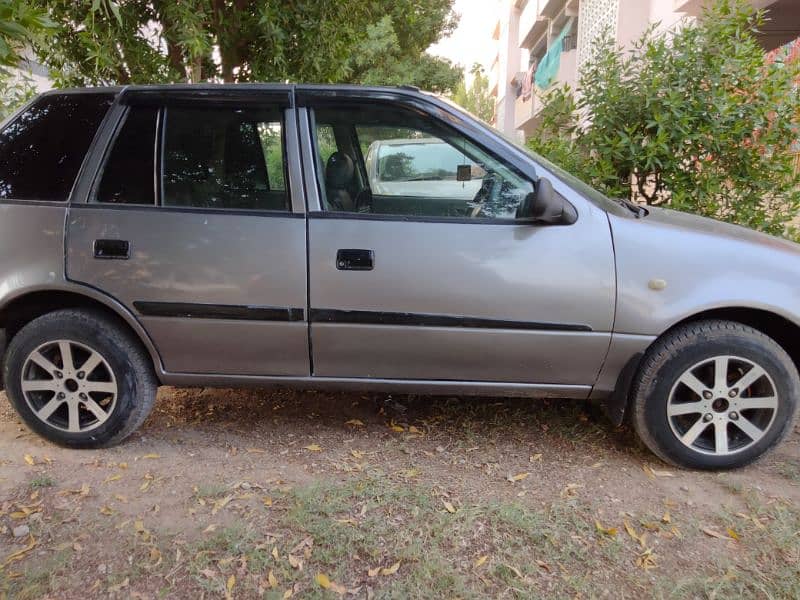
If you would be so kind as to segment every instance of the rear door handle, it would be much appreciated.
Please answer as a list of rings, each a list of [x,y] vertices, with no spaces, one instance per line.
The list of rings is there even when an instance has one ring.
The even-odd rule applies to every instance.
[[[336,266],[338,270],[346,270],[366,271],[374,269],[374,251],[366,249],[338,249],[336,259]]]
[[[93,250],[94,258],[101,259],[116,259],[127,260],[130,255],[130,246],[129,241],[116,239],[99,239],[94,241]]]

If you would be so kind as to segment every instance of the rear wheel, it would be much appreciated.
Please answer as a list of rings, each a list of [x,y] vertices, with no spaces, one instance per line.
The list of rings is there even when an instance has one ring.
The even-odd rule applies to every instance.
[[[54,443],[75,448],[96,448],[118,443],[133,432],[144,420],[151,410],[156,395],[156,382],[149,359],[136,340],[116,323],[101,313],[81,310],[61,310],[40,317],[22,328],[14,337],[9,345],[4,365],[4,378],[11,403],[29,427]]]
[[[800,382],[796,368],[788,355],[774,340],[747,326],[727,321],[701,321],[676,328],[657,341],[645,356],[632,392],[632,415],[634,427],[642,440],[659,457],[676,465],[704,469],[719,469],[741,467],[757,459],[783,439],[791,429],[797,411]]]

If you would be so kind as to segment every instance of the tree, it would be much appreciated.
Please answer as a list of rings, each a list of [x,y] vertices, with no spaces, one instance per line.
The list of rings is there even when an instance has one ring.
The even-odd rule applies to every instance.
[[[35,93],[35,88],[30,80],[23,72],[15,70],[20,64],[26,51],[43,38],[54,24],[48,19],[44,11],[34,9],[24,0],[0,0],[0,121],[6,117],[31,98]]]
[[[494,99],[489,91],[489,81],[481,66],[476,63],[471,70],[473,77],[471,85],[467,88],[465,80],[461,80],[455,90],[452,97],[453,101],[481,119],[488,122],[492,120],[495,109],[495,104]]]
[[[335,2],[260,0],[97,0],[88,3],[71,0],[30,0],[47,9],[58,26],[54,41],[37,49],[41,60],[50,67],[58,85],[118,84],[190,81],[292,81],[315,82],[418,83],[430,88],[449,89],[457,83],[450,63],[423,56],[424,49],[452,29],[457,21],[451,11],[453,0],[339,0]]]
[[[0,0],[0,70],[5,71],[4,67],[16,67],[21,59],[21,54],[24,49],[31,46],[39,37],[54,25],[47,17],[45,11],[35,9],[27,2],[23,0]]]
[[[613,196],[626,197],[654,205],[663,204],[782,235],[800,207],[800,181],[793,167],[791,145],[797,141],[800,101],[797,89],[800,64],[768,62],[754,35],[765,19],[764,11],[755,12],[741,0],[718,0],[696,21],[663,35],[650,28],[630,51],[624,51],[607,38],[584,67],[579,80],[580,95],[562,87],[546,95],[542,131],[530,139],[531,148],[553,158],[587,182]]]

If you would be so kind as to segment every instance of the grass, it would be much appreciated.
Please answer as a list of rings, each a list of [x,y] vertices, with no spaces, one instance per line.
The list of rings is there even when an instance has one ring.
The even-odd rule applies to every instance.
[[[35,477],[31,480],[29,485],[31,489],[38,489],[50,487],[54,486],[56,482],[53,478],[46,474],[42,474]]]
[[[485,500],[481,495],[450,497],[436,485],[399,480],[375,469],[355,477],[269,491],[274,503],[266,508],[258,495],[227,509],[226,525],[201,533],[200,527],[192,534],[151,531],[147,537],[128,526],[120,531],[109,521],[85,521],[81,531],[98,542],[104,553],[116,550],[116,556],[102,555],[102,561],[114,565],[107,576],[97,577],[93,560],[87,577],[104,581],[96,593],[101,595],[127,578],[131,579],[123,594],[146,586],[154,597],[224,597],[230,577],[235,576],[235,597],[280,597],[290,588],[298,598],[335,598],[314,581],[320,572],[361,598],[369,588],[375,598],[491,598],[656,597],[665,598],[800,597],[800,511],[787,503],[771,500],[747,487],[736,494],[740,507],[710,517],[714,522],[694,522],[691,516],[673,513],[685,535],[703,543],[702,559],[678,565],[668,562],[682,551],[686,539],[659,537],[657,532],[647,532],[658,556],[656,570],[644,572],[635,562],[642,550],[621,527],[622,515],[609,507],[598,515],[597,508],[581,497],[562,497],[545,502]],[[79,576],[88,556],[73,557],[67,552],[56,552],[31,564],[14,564],[20,576],[0,580],[0,598],[56,597]],[[704,525],[724,533],[729,527],[740,537],[739,541],[712,539],[699,532]],[[194,497],[216,497],[229,490],[221,485],[195,490]],[[639,532],[644,532],[643,523],[659,519],[643,514],[628,519]],[[606,527],[619,527],[616,535],[597,531],[596,519]],[[375,573],[376,568],[389,568],[400,563],[395,573]],[[156,566],[152,553],[155,546],[163,559]],[[289,554],[304,564],[291,566]],[[60,532],[74,539],[75,530]],[[269,586],[270,571],[278,584]]]
[[[46,596],[47,592],[55,587],[62,570],[69,564],[71,553],[68,549],[64,549],[56,552],[38,564],[22,569],[18,567],[9,567],[5,570],[0,569],[0,599],[33,600]]]
[[[779,464],[778,469],[779,474],[792,482],[800,484],[800,461],[792,460],[787,460]]]
[[[788,503],[772,500],[765,504],[763,497],[750,490],[742,491],[748,510],[735,514],[724,512],[719,515],[718,531],[734,530],[740,541],[727,542],[735,547],[734,557],[709,557],[711,563],[705,572],[692,574],[679,578],[662,579],[659,583],[659,596],[666,598],[700,597],[713,598],[800,598],[800,509]]]
[[[195,498],[216,498],[221,497],[230,492],[230,487],[226,485],[218,483],[210,483],[198,485],[194,491]]]

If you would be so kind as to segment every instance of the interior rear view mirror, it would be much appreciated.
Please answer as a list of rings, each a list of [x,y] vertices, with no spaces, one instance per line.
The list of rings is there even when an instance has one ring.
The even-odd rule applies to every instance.
[[[457,181],[463,182],[471,180],[471,175],[472,167],[468,163],[463,165],[457,165]]]

